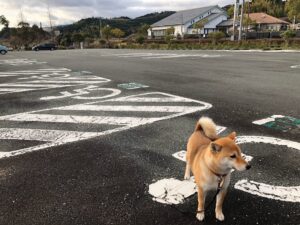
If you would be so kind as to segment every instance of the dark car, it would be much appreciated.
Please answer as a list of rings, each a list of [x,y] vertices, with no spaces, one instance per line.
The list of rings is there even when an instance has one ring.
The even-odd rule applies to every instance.
[[[49,50],[53,51],[51,50],[56,50],[57,48],[55,44],[49,43],[45,43],[47,44],[43,44],[37,45],[33,47],[32,46],[32,50],[36,51],[43,50]]]
[[[0,45],[0,54],[5,55],[7,53],[8,49],[6,46]]]

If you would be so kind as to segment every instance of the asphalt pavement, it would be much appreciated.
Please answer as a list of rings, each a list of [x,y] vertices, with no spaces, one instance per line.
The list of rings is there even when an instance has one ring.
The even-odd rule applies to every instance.
[[[173,224],[222,224],[226,225],[245,224],[300,225],[300,89],[300,52],[214,51],[184,51],[86,49],[80,50],[25,52],[10,52],[0,58],[0,225],[67,224],[74,225]],[[185,183],[183,179],[185,163],[172,155],[186,149],[187,139],[193,130],[196,122],[203,115],[211,117],[217,124],[222,136],[236,130],[241,148],[251,162],[251,170],[243,172],[233,172],[230,187],[223,206],[225,222],[216,221],[213,207],[208,208],[204,222],[196,221],[195,213],[198,199],[193,191],[193,182]],[[164,191],[156,196],[151,190],[156,185],[156,192],[160,188]],[[212,192],[207,199],[207,203],[213,196]],[[190,192],[185,189],[190,184]],[[179,183],[172,187],[174,181]],[[162,181],[166,183],[160,187]]]

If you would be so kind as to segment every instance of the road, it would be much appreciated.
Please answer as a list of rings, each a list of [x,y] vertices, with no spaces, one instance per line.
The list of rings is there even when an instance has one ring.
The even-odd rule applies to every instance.
[[[93,50],[44,51],[36,52],[12,52],[0,58],[0,199],[0,225],[14,224],[70,224],[74,225],[119,224],[225,224],[274,224],[299,224],[300,198],[300,104],[300,52],[191,51],[126,50]],[[213,118],[219,127],[222,136],[236,130],[241,148],[251,161],[252,169],[245,172],[233,172],[230,188],[223,207],[225,222],[216,221],[213,207],[207,209],[205,222],[197,221],[194,214],[197,202],[192,181],[185,183],[183,179],[185,163],[172,155],[186,149],[186,143],[198,118],[203,115]],[[172,190],[160,185],[163,181],[173,184],[179,182]],[[182,191],[179,187],[191,187],[190,191]],[[179,203],[171,205],[163,201]],[[212,192],[207,201],[213,197]]]

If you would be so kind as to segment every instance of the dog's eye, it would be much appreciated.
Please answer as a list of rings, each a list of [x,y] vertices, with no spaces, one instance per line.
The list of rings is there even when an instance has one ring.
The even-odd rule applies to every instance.
[[[233,155],[229,156],[232,158],[236,158],[236,155],[235,154]]]

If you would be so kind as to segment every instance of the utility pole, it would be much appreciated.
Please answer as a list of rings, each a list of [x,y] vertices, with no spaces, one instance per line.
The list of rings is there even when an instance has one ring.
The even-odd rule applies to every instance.
[[[20,16],[21,22],[20,20],[21,23],[25,22],[24,19],[22,7],[21,5],[20,10]]]
[[[243,9],[244,11],[244,6],[245,0],[242,0],[241,12],[240,19],[240,25],[239,32],[238,41],[241,41],[242,37],[243,25],[243,20],[244,14]]]
[[[250,2],[252,2],[252,0],[248,0],[247,14],[248,14],[247,22],[246,27],[247,25],[246,32],[246,40],[247,38],[248,35],[247,35],[249,31],[249,27],[250,23],[249,25],[250,17]]]
[[[183,18],[183,12],[181,15],[181,21],[182,19],[181,25],[182,23],[181,28],[181,34],[183,40],[184,38],[183,29],[184,25]]]
[[[49,1],[47,0],[47,6],[49,21],[50,27],[50,31],[52,42],[54,42],[54,35],[52,23],[51,16],[50,12]]]
[[[235,40],[236,24],[237,17],[239,9],[238,10],[239,6],[239,0],[235,0],[234,8],[234,12],[233,25],[233,34],[231,38],[232,42],[233,41]]]
[[[101,17],[99,17],[99,31],[100,39],[102,39],[102,24]]]

